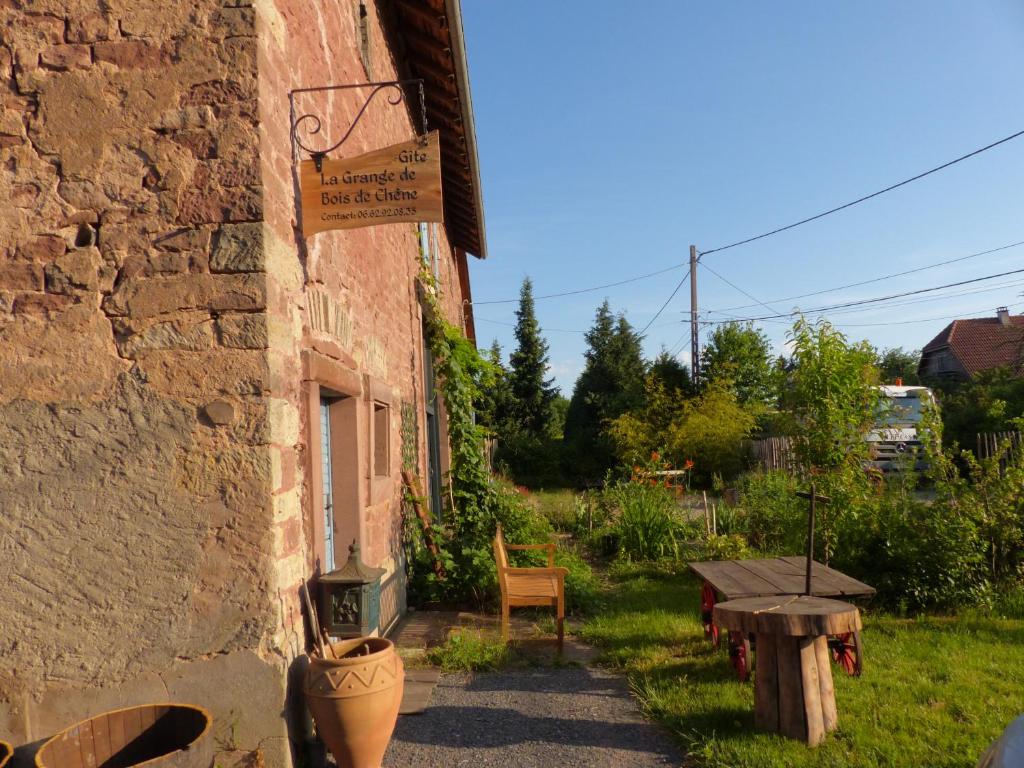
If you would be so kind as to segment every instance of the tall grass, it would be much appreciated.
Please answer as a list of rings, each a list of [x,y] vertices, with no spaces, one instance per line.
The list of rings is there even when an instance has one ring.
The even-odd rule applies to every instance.
[[[677,557],[679,553],[682,524],[675,498],[671,491],[659,485],[634,480],[610,486],[605,493],[617,513],[613,523],[613,529],[620,554],[632,560],[654,560],[666,557]]]

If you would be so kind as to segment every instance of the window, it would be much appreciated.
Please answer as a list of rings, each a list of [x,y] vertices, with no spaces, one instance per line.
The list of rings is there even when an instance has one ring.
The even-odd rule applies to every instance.
[[[435,386],[435,374],[432,354],[426,340],[427,334],[425,325],[423,330],[424,346],[425,410],[426,420],[428,489],[431,509],[436,519],[440,519],[442,515],[441,488],[442,484],[441,471],[440,432],[438,398]]]
[[[335,535],[334,512],[331,426],[331,409],[332,399],[320,396],[320,442],[322,486],[322,504],[324,520],[324,555],[323,570],[326,572],[335,569]]]
[[[390,431],[390,410],[388,406],[379,402],[373,402],[373,460],[375,476],[386,476],[390,474],[390,447],[389,443]]]

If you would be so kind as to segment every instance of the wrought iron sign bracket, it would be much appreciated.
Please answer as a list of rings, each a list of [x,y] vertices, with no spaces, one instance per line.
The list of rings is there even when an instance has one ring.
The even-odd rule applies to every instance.
[[[423,79],[411,79],[394,81],[336,85],[295,89],[289,92],[291,119],[291,135],[294,146],[308,154],[314,162],[319,173],[322,169],[322,163],[328,154],[338,149],[350,137],[376,95],[387,90],[387,102],[393,107],[405,102],[405,87],[416,86],[420,102],[421,131],[419,135],[424,137],[428,131],[425,95]],[[299,94],[324,92],[372,88],[343,136],[334,144],[324,148],[315,148],[305,145],[300,138],[300,128],[304,128],[306,134],[312,136],[320,133],[324,125],[324,120],[317,114],[311,112],[295,117],[295,97]]]

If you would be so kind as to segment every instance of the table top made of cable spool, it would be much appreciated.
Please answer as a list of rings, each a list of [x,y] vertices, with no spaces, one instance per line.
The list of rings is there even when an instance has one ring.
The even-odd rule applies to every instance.
[[[860,630],[862,625],[858,608],[850,603],[819,597],[791,595],[743,598],[715,604],[713,622],[724,629],[745,633],[790,636],[814,636],[843,634]]]

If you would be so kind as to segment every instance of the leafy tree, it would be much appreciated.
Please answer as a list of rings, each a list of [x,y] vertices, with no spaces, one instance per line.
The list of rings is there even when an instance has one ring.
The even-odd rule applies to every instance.
[[[563,438],[564,434],[565,423],[570,401],[559,393],[555,397],[552,402],[551,407],[552,414],[549,426],[550,435],[553,439],[560,440]]]
[[[510,359],[511,372],[510,381],[513,403],[513,415],[520,429],[535,437],[546,436],[551,418],[551,405],[556,393],[556,388],[552,386],[553,379],[544,378],[549,366],[547,343],[541,336],[535,313],[531,279],[524,278],[521,288],[519,306],[516,313],[515,335],[517,346]]]
[[[494,339],[484,358],[491,370],[486,385],[478,389],[474,403],[478,422],[492,434],[500,434],[507,431],[512,412],[513,400],[510,381],[510,374],[502,360],[502,351],[498,341]]]
[[[645,366],[640,349],[640,337],[624,317],[614,318],[607,300],[597,309],[594,324],[585,336],[588,345],[584,370],[576,382],[566,416],[565,439],[571,451],[572,469],[580,479],[596,479],[615,464],[614,443],[608,432],[609,422],[626,412],[636,409],[643,403]]]
[[[874,350],[865,342],[852,344],[824,318],[813,324],[800,316],[789,335],[793,348],[793,369],[789,374],[783,402],[798,458],[806,468],[833,469],[845,465],[859,468],[867,453],[867,445],[863,439],[875,420],[879,405]]]
[[[766,335],[750,323],[731,322],[717,326],[701,353],[700,381],[703,387],[715,381],[731,381],[739,401],[744,404],[753,403],[766,404],[772,400],[774,392],[773,361],[770,343]]]
[[[901,347],[895,347],[886,349],[878,353],[877,366],[879,370],[882,384],[894,384],[897,379],[902,379],[903,385],[917,385],[921,382],[917,371],[921,353],[917,350],[906,351]]]
[[[731,386],[727,382],[711,381],[698,397],[684,402],[679,416],[668,431],[668,448],[675,456],[694,461],[694,474],[707,483],[714,473],[727,479],[736,477],[743,468],[745,453],[744,441],[750,437],[755,428],[756,418],[750,407],[745,407]]]
[[[938,402],[944,429],[944,438],[947,444],[957,443],[964,448],[975,448],[977,433],[1024,429],[1024,379],[1007,369],[994,369],[978,373],[967,382],[936,382]]]

